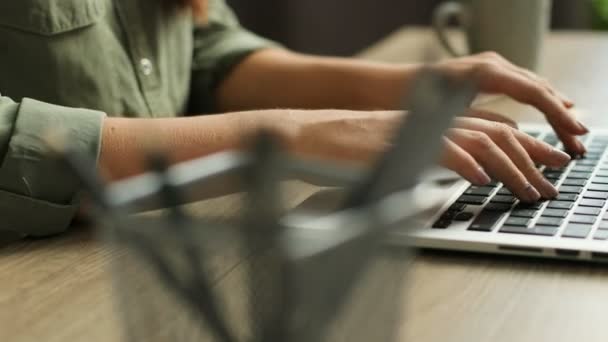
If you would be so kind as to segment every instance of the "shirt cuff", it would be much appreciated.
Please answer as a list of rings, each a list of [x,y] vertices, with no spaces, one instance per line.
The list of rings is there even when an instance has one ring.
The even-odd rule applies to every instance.
[[[66,165],[53,156],[43,139],[51,133],[60,132],[71,149],[80,153],[86,154],[98,161],[101,145],[101,130],[105,114],[101,112],[57,106],[29,99],[24,99],[18,109],[7,152],[0,168],[0,231],[11,232],[23,236],[44,236],[58,233],[66,230],[78,209],[81,184],[66,167]]]

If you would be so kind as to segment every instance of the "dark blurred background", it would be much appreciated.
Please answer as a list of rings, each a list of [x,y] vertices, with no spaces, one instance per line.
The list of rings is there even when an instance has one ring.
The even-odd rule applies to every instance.
[[[352,55],[395,30],[405,25],[430,25],[433,8],[443,0],[227,0],[236,11],[244,26],[266,37],[276,40],[293,49],[301,52],[336,55]],[[552,25],[556,29],[591,29],[594,25],[594,13],[592,9],[592,0],[554,0]]]

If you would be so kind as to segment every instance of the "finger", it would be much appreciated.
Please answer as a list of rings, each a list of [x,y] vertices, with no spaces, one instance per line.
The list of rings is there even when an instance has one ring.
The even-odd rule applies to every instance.
[[[586,149],[583,143],[579,141],[577,137],[570,134],[559,129],[555,129],[556,133],[559,139],[561,140],[565,150],[572,156],[575,157],[584,155],[586,153]]]
[[[489,136],[482,132],[458,128],[448,130],[448,137],[454,142],[474,157],[476,161],[484,167],[485,171],[496,179],[502,182],[519,198],[523,201],[530,202],[535,202],[539,200],[541,196],[537,189],[533,186],[505,152],[493,142]]]
[[[520,131],[514,130],[513,133],[530,156],[535,162],[551,167],[562,167],[568,164],[571,159],[570,155],[538,139],[536,139],[527,134]]]
[[[507,61],[512,69],[533,81],[538,83],[545,87],[550,93],[558,98],[562,103],[565,107],[569,109],[574,107],[574,102],[569,98],[562,92],[557,89],[546,79],[541,77],[535,73],[523,68],[517,66]]]
[[[567,108],[571,108],[574,107],[574,102],[557,89],[547,80],[541,77],[535,73],[527,69],[518,66],[514,64],[505,58],[501,55],[496,53],[487,53],[482,56],[488,59],[493,60],[509,69],[522,75],[528,78],[534,82],[538,83],[545,87],[551,94],[558,97]]]
[[[519,128],[515,121],[500,114],[489,111],[472,108],[467,112],[467,116],[470,117],[478,118],[501,123],[506,124],[514,128]]]
[[[447,138],[444,138],[444,152],[441,159],[441,165],[456,172],[473,184],[478,185],[486,185],[491,182],[491,179],[479,164],[475,160],[471,155]]]
[[[516,129],[510,129],[515,138],[516,138],[526,151],[532,160],[537,163],[553,167],[560,167],[566,165],[571,159],[570,155],[540,140],[534,138]],[[487,124],[482,124],[475,120],[460,120],[460,118],[455,118],[455,125],[458,127],[484,131],[488,132]]]
[[[587,129],[573,117],[566,107],[544,87],[524,76],[509,69],[492,64],[487,64],[481,69],[479,77],[480,87],[486,91],[497,93],[502,93],[511,97],[520,102],[532,105],[544,113],[548,121],[556,130],[560,129],[574,135],[580,135],[588,133]]]
[[[558,195],[558,191],[542,174],[536,167],[534,162],[526,150],[516,137],[514,129],[506,125],[499,123],[476,119],[469,119],[464,125],[471,129],[486,133],[494,142],[498,147],[502,149],[528,181],[539,191],[544,198],[553,198]]]
[[[538,83],[546,88],[550,93],[558,98],[562,103],[565,107],[569,109],[574,107],[574,102],[563,93],[557,89],[547,80],[532,72],[528,70],[509,63],[515,72],[517,72],[533,81]]]

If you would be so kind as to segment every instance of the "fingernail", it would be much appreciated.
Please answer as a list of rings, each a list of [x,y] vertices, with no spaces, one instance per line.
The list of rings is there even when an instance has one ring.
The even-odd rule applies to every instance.
[[[476,170],[475,179],[480,185],[486,185],[490,183],[491,181],[491,179],[487,173],[481,167]]]
[[[529,183],[528,183],[525,188],[526,194],[526,198],[523,200],[527,200],[529,202],[536,202],[541,199],[541,194]]]
[[[552,199],[556,197],[559,193],[558,191],[553,184],[546,180],[543,180],[543,197],[547,199]]]
[[[583,134],[589,133],[589,129],[583,124],[579,121],[577,121],[578,125],[582,132],[583,130],[584,132]]]
[[[551,148],[551,153],[558,163],[563,164],[561,165],[566,164],[571,161],[571,156],[568,154],[556,148]]]
[[[584,145],[581,141],[577,140],[577,143],[579,151],[578,151],[581,156],[583,156],[586,152],[587,151],[585,146]]]

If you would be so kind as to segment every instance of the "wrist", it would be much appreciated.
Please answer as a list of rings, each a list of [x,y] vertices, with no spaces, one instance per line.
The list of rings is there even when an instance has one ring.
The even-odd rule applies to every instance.
[[[397,65],[383,65],[377,69],[375,73],[371,74],[368,82],[363,82],[359,87],[359,92],[358,96],[370,105],[368,109],[375,110],[397,110],[401,109],[403,98],[408,91],[412,80],[421,69],[423,65],[413,64]]]

